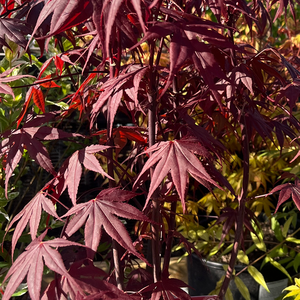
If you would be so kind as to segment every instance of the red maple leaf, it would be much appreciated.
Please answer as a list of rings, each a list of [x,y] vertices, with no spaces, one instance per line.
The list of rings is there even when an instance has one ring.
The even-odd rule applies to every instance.
[[[23,154],[24,149],[26,148],[31,158],[35,160],[38,164],[48,172],[54,175],[57,175],[53,167],[47,150],[40,141],[39,141],[26,132],[26,129],[22,128],[22,129],[17,130],[8,138],[2,141],[0,145],[0,156],[7,154],[7,163],[5,173],[5,192],[7,197],[7,193],[8,183],[10,178],[13,172],[20,160]]]
[[[27,149],[29,156],[38,164],[44,169],[48,172],[55,176],[56,174],[52,164],[47,150],[44,146],[39,140],[49,140],[66,138],[78,136],[79,135],[70,134],[58,129],[49,127],[27,127],[30,123],[36,125],[36,123],[31,123],[35,121],[31,120],[20,129],[16,130],[12,132],[8,132],[8,137],[0,143],[0,157],[7,154],[7,162],[5,172],[5,191],[7,195],[8,182],[13,172],[20,160],[22,156],[25,148]]]
[[[25,37],[25,35],[30,34],[31,30],[27,23],[21,20],[12,18],[1,18],[0,21],[0,45],[3,45],[8,46],[5,40],[5,37],[17,44],[21,46],[25,49],[26,47],[27,41]]]
[[[181,287],[188,287],[188,285],[186,284],[181,280],[174,278],[163,278],[159,281],[148,286],[138,292],[142,294],[148,292],[152,292],[151,296],[151,300],[158,300],[162,299],[167,300],[173,299],[190,300],[191,298],[186,292],[181,289]],[[179,297],[177,298],[174,297]]]
[[[39,86],[33,86],[29,89],[30,91],[29,96],[27,100],[28,101],[30,101],[31,97],[38,108],[44,113],[45,113],[45,102],[43,93],[40,88]]]
[[[68,111],[67,111],[63,114],[67,114],[69,110],[70,111],[77,109],[80,111],[80,116],[81,116],[83,111],[85,110],[88,103],[88,101],[84,101],[85,97],[84,96],[88,87],[89,87],[88,84],[98,75],[95,73],[91,73],[84,81],[77,90],[70,98],[70,105]]]
[[[43,241],[43,239],[47,233],[47,229],[44,233],[30,243],[22,254],[18,257],[9,270],[4,280],[4,282],[10,278],[6,288],[2,300],[9,300],[11,296],[23,280],[27,274],[27,281],[29,294],[32,300],[40,300],[40,293],[44,264],[51,270],[67,278],[76,286],[78,285],[69,274],[64,265],[62,258],[58,251],[52,248],[52,247],[79,246],[83,246],[79,244],[59,238],[47,241]]]
[[[181,200],[184,212],[185,210],[185,200],[188,182],[189,182],[188,173],[207,188],[210,188],[209,184],[212,184],[220,188],[218,184],[212,179],[197,156],[192,153],[194,152],[204,157],[211,157],[206,148],[199,143],[197,139],[190,137],[186,137],[178,140],[157,143],[143,153],[149,153],[154,152],[144,166],[134,185],[136,187],[138,183],[146,171],[156,164],[153,174],[146,202],[147,203],[156,189],[166,176],[170,173],[174,184]]]
[[[107,104],[108,115],[107,113],[108,127],[107,129],[110,135],[111,134],[113,122],[120,103],[125,89],[133,88],[135,94],[137,94],[139,84],[141,80],[141,76],[145,75],[145,67],[138,67],[134,66],[132,71],[122,74],[117,77],[108,79],[101,87],[102,92],[94,105],[91,113],[92,117],[91,126],[95,121],[97,116],[105,104]],[[137,96],[133,96],[133,101],[136,102]]]
[[[146,130],[140,127],[126,126],[119,126],[118,128],[114,128],[112,132],[112,136],[114,137],[114,145],[119,147],[116,149],[116,153],[117,157],[118,155],[122,149],[126,146],[128,140],[144,145],[146,145],[147,141],[145,137],[143,136],[142,131]],[[100,140],[100,144],[103,144],[107,142],[107,130],[101,130],[92,135],[102,135]]]
[[[118,189],[116,188],[110,188],[100,192],[95,199],[93,199],[85,203],[77,204],[66,213],[63,217],[75,215],[73,217],[67,226],[66,233],[69,237],[73,234],[85,224],[85,245],[95,251],[96,251],[100,241],[102,228],[103,227],[107,233],[123,247],[138,257],[144,260],[144,258],[138,253],[134,247],[131,239],[125,227],[122,223],[116,216],[129,219],[134,219],[144,221],[148,221],[148,219],[141,211],[125,202],[134,197],[136,194],[132,192]]]
[[[222,233],[219,245],[221,245],[223,241],[228,234],[232,227],[237,225],[238,219],[238,211],[239,210],[228,207],[224,209],[222,213],[218,218],[215,224],[214,225],[220,224],[220,223],[224,222],[223,224]],[[254,214],[250,209],[246,207],[245,209],[244,216],[244,224],[245,228],[256,235],[257,235],[257,233],[254,228],[251,222],[252,219],[255,223],[257,227],[261,227],[260,226]],[[241,244],[244,249],[244,241],[242,238],[241,243]]]
[[[2,8],[1,15],[3,15],[7,13],[9,13],[9,17],[10,15],[11,17],[12,11],[14,8],[15,0],[5,1],[7,0],[1,0],[0,3],[2,4]]]
[[[60,87],[53,81],[48,81],[44,82],[40,80],[38,80],[35,85],[31,86],[27,92],[25,102],[22,109],[17,122],[17,126],[18,128],[25,115],[27,111],[31,101],[32,98],[34,103],[45,115],[45,101],[43,93],[40,86],[42,86],[49,89],[49,88]],[[51,79],[51,75],[47,75],[44,79],[44,80],[48,78]],[[37,83],[40,82],[39,84]]]
[[[297,178],[296,177],[295,183],[288,183],[280,185],[271,190],[269,194],[272,194],[276,192],[280,191],[279,196],[279,197],[275,212],[276,213],[280,205],[284,203],[286,201],[291,197],[298,209],[299,211],[300,209],[300,180]]]
[[[110,6],[110,8],[108,14],[106,28],[106,36],[105,41],[106,41],[105,45],[107,53],[109,53],[109,45],[111,37],[113,25],[114,25],[118,10],[119,10],[121,5],[124,0],[113,0]],[[132,0],[130,1],[136,12],[141,26],[144,33],[145,35],[145,26],[142,15],[141,5],[141,1],[139,0]]]
[[[42,209],[54,217],[62,221],[57,214],[53,202],[42,192],[38,192],[34,198],[22,209],[22,211],[15,216],[10,223],[7,232],[11,228],[14,223],[19,220],[14,232],[12,239],[12,255],[13,255],[15,247],[19,238],[27,225],[29,223],[31,237],[33,241],[36,237],[38,228],[41,218]]]
[[[107,149],[111,147],[108,146],[98,145],[92,145],[82,149],[74,152],[72,156],[67,159],[63,164],[58,173],[58,179],[59,177],[63,178],[64,186],[63,190],[68,186],[68,192],[73,204],[76,205],[76,200],[77,192],[81,177],[82,172],[82,168],[81,163],[87,169],[101,174],[113,180],[113,178],[106,173],[101,166],[94,154]]]
[[[28,75],[19,75],[6,77],[16,68],[14,66],[14,68],[7,70],[0,74],[0,93],[8,94],[15,98],[13,91],[11,87],[2,83],[11,82],[20,79],[20,78],[29,77],[35,78],[34,76]],[[1,25],[0,27],[1,29]]]
[[[54,280],[50,283],[43,295],[42,300],[46,300],[61,299],[60,296],[64,299],[63,294],[68,294],[71,299],[111,299],[134,300],[129,295],[118,289],[115,285],[102,279],[107,277],[107,274],[102,270],[94,266],[92,262],[88,260],[83,261],[77,261],[72,264],[70,268],[69,273],[72,277],[72,281],[70,281],[69,277],[59,276]],[[76,281],[77,285],[73,284],[74,280]]]
[[[63,66],[64,62],[68,62],[69,64],[73,64],[70,60],[68,56],[65,54],[60,54],[62,55],[57,55],[49,58],[49,59],[44,62],[40,69],[40,71],[38,77],[38,81],[34,82],[43,86],[44,86],[41,82],[45,81],[48,78],[54,77],[54,74],[49,74],[46,76],[42,78],[41,78],[46,69],[48,68],[52,61],[54,62],[56,69],[56,75],[58,75],[58,70],[59,72],[60,76],[63,70]]]
[[[35,27],[32,33],[32,37],[36,33],[38,29],[42,26],[44,22],[50,22],[50,29],[48,35],[48,37],[59,33],[77,25],[83,22],[91,16],[92,12],[92,4],[90,0],[77,0],[73,1],[65,0],[48,0],[45,4],[39,15],[39,16],[35,24]]]

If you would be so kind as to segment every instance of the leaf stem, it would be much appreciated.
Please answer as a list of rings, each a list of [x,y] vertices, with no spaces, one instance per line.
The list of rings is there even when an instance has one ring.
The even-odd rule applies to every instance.
[[[105,71],[86,71],[84,72],[79,72],[68,74],[58,76],[50,78],[42,79],[40,79],[31,84],[16,86],[11,86],[12,89],[22,88],[34,86],[38,84],[41,84],[49,82],[54,80],[58,80],[63,78],[70,77],[77,75],[83,75],[93,73],[103,73],[105,74],[109,72]]]
[[[237,219],[235,238],[228,268],[221,288],[218,296],[221,300],[223,299],[228,288],[234,271],[241,239],[243,232],[244,220],[245,210],[245,206],[247,195],[247,191],[249,179],[249,159],[250,155],[249,150],[249,137],[247,129],[244,113],[242,108],[241,112],[242,116],[242,122],[241,126],[242,132],[242,145],[243,159],[244,157],[243,164],[243,184],[241,192],[238,201],[239,201],[239,205]]]
[[[169,230],[168,233],[166,245],[165,255],[164,255],[163,274],[164,278],[168,278],[169,276],[169,271],[168,273],[170,261],[172,249],[173,240],[174,232],[173,230]],[[176,211],[177,201],[175,201],[171,203],[170,217],[169,222],[169,228],[173,229],[174,227],[175,229],[175,217]]]
[[[113,261],[117,286],[120,290],[123,290],[124,275],[121,268],[120,263],[119,245],[113,238],[112,243]],[[107,163],[108,173],[113,179],[114,177],[114,168],[113,153],[114,141],[112,133],[112,130],[108,130],[107,133],[107,142],[108,146],[111,146],[111,148],[107,149]],[[113,60],[113,56],[112,49],[110,49],[109,57],[110,65],[110,78],[112,78],[116,75],[115,72],[115,65]],[[109,188],[113,188],[115,185],[115,181],[111,179],[109,179]],[[110,127],[109,122],[109,118],[107,118],[107,128],[109,128]]]
[[[152,216],[153,224],[151,225],[152,235],[152,248],[153,272],[153,276],[154,282],[159,282],[161,275],[161,270],[160,247],[160,228],[159,224],[160,212],[160,203],[159,203],[157,191],[155,191],[152,198]],[[154,52],[155,44],[153,41],[150,45],[150,56],[149,60],[150,72],[149,88],[148,97],[149,106],[148,115],[148,130],[149,148],[155,144],[156,130],[156,70],[153,69],[154,57]],[[153,176],[153,167],[150,170],[150,181]]]

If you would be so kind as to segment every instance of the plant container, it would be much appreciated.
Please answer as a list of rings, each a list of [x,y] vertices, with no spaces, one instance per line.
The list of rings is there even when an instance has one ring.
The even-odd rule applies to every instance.
[[[225,273],[222,263],[203,260],[199,259],[194,253],[187,258],[188,279],[189,289],[189,293],[191,296],[206,295],[215,289],[217,283]],[[240,274],[239,277],[247,287],[249,291],[251,300],[272,300],[278,297],[283,289],[287,286],[287,280],[284,274],[275,268],[271,266],[266,265],[261,272],[263,273],[269,289],[271,293],[269,293],[253,279],[251,275],[246,271]],[[231,290],[234,300],[245,300],[236,286],[233,280],[230,282],[229,289]],[[236,274],[246,266],[238,265],[235,268]]]

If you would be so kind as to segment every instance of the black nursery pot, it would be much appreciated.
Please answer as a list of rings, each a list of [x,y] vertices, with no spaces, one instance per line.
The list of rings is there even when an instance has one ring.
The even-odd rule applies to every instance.
[[[189,294],[193,296],[200,295],[208,295],[211,291],[215,289],[216,284],[225,273],[225,272],[221,263],[202,260],[194,254],[193,254],[187,258],[188,272]],[[239,277],[245,284],[249,290],[251,298],[251,300],[257,300],[259,288],[259,286],[255,280],[246,272],[243,272]],[[241,294],[233,281],[231,281],[229,287],[232,293],[234,300],[245,300]],[[236,266],[235,269],[236,273],[243,269],[245,266]]]

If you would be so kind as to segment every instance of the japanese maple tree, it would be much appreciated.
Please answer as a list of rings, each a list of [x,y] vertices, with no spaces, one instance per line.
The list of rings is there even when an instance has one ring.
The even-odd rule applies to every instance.
[[[0,212],[11,220],[2,222],[6,232],[2,249],[11,251],[11,261],[3,279],[4,300],[9,299],[25,279],[31,299],[176,299],[191,299],[182,289],[185,283],[169,278],[168,266],[175,237],[186,245],[187,251],[196,250],[175,229],[176,206],[180,205],[185,214],[187,194],[196,190],[202,195],[217,188],[227,191],[233,198],[235,204],[225,209],[216,222],[224,224],[222,241],[231,228],[235,227],[235,238],[229,266],[219,296],[223,300],[231,278],[245,229],[252,231],[255,217],[248,206],[249,156],[256,138],[265,148],[271,144],[281,150],[298,146],[300,124],[297,118],[300,67],[296,43],[283,48],[271,37],[283,13],[296,23],[299,3],[293,0],[285,1],[208,0],[204,1],[126,0],[1,0],[0,5],[0,41],[5,55],[0,64],[1,122],[0,156],[2,169],[1,180],[3,191],[8,199],[30,167],[36,172],[30,182],[35,184],[36,194],[29,202],[20,196],[11,200]],[[243,160],[243,178],[241,188],[236,192],[222,172],[222,166],[228,163],[228,141],[235,139],[237,146],[234,150]],[[285,183],[274,188],[271,193],[280,191],[279,205],[291,196],[299,208],[298,186],[300,181],[295,177],[295,183]],[[46,270],[53,273],[53,280],[45,290],[41,288],[42,274]],[[136,257],[147,263],[146,269],[128,269]],[[97,269],[93,262],[100,258],[109,262],[109,270]],[[64,149],[60,159],[54,162],[53,157],[58,146]],[[83,183],[87,174],[91,175],[88,185]],[[25,237],[27,247],[18,247]],[[164,252],[164,263],[161,269],[161,253]]]

